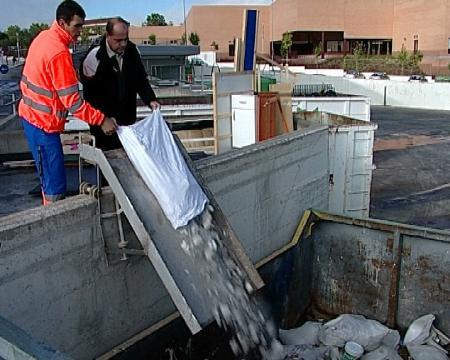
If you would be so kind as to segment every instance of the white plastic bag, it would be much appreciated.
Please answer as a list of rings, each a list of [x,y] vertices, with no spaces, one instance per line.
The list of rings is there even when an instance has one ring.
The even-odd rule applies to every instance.
[[[404,345],[408,347],[425,344],[431,345],[445,352],[447,351],[440,345],[446,345],[450,343],[450,338],[438,329],[434,327],[433,323],[436,317],[432,314],[428,314],[421,317],[415,320],[409,327],[405,335],[404,341]]]
[[[436,317],[432,314],[428,314],[421,317],[415,320],[409,327],[405,335],[403,342],[405,346],[414,346],[424,344],[429,337],[432,325]]]
[[[287,330],[281,329],[279,331],[279,337],[281,341],[284,345],[319,345],[319,331],[323,325],[318,322],[312,322],[308,321],[300,327]]]
[[[388,343],[392,343],[391,335],[394,335],[393,330],[391,330],[377,321],[367,319],[363,316],[359,315],[344,314],[324,324],[319,333],[319,340],[325,345],[343,347],[347,341],[353,341],[364,347],[365,351],[373,351],[381,345],[388,334],[390,342]],[[398,334],[398,340],[401,338]]]
[[[449,358],[446,353],[432,345],[417,345],[413,346],[407,346],[410,356],[415,360],[448,360]]]
[[[375,350],[365,354],[361,359],[362,360],[402,360],[402,359],[396,350],[390,347],[383,345],[381,346]]]
[[[179,150],[171,133],[163,119],[158,109],[152,115],[133,125],[119,127],[117,132],[120,140],[130,160],[158,201],[164,213],[175,229],[185,225],[193,218],[203,211],[208,200],[203,191],[191,173],[182,155]]]
[[[330,359],[335,360],[339,359],[339,350],[331,346],[321,346],[317,347],[310,345],[290,345],[284,347],[285,355],[284,360],[326,360]]]

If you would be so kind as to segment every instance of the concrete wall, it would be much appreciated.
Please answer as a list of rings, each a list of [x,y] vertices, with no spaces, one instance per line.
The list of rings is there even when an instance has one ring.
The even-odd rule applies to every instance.
[[[41,207],[15,214],[0,219],[0,314],[28,333],[53,347],[78,359],[89,359],[101,354],[174,311],[174,306],[147,258],[136,257],[127,262],[120,262],[108,267],[102,239],[99,234],[96,202],[85,196],[77,196],[45,208]]]
[[[13,154],[26,153],[30,152],[26,138],[24,134],[23,130],[16,130],[14,131],[0,131],[0,155]]]
[[[326,127],[306,135],[298,132],[246,148],[197,162],[198,169],[216,198],[224,213],[230,221],[232,227],[243,244],[252,261],[256,262],[279,248],[291,239],[303,211],[311,207],[324,209],[328,207],[328,131]]]
[[[13,324],[1,317],[0,318],[0,359],[11,360],[72,360],[69,357],[59,352],[54,350],[47,345],[40,342],[35,339]]]
[[[297,83],[302,84],[317,84],[324,83],[333,85],[337,92],[352,95],[363,95],[371,98],[371,105],[387,105],[428,109],[443,110],[450,110],[450,86],[446,83],[417,83],[403,82],[388,80],[375,80],[353,79],[340,78],[329,76],[319,76],[302,74],[297,77]],[[386,93],[386,104],[385,101],[385,91]]]

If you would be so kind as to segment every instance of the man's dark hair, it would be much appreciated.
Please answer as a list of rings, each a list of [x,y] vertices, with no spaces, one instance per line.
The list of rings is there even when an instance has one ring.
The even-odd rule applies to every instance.
[[[115,17],[110,19],[109,19],[106,26],[106,31],[108,35],[112,35],[114,25],[118,23],[122,23],[128,27],[130,26],[130,23],[121,17]]]
[[[67,23],[69,23],[75,15],[77,15],[83,19],[85,19],[86,15],[84,10],[83,9],[76,1],[70,0],[65,0],[57,7],[56,14],[56,20],[62,19]]]

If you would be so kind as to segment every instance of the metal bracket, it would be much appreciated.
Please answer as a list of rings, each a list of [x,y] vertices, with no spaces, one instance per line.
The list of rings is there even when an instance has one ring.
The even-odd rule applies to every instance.
[[[120,259],[122,261],[128,260],[128,256],[146,256],[146,252],[141,249],[131,249],[127,248],[128,243],[125,239],[124,235],[122,219],[123,210],[118,202],[116,197],[114,197],[115,207],[115,211],[107,213],[102,213],[101,198],[101,183],[100,169],[97,163],[92,161],[88,161],[80,155],[79,158],[79,193],[89,195],[97,199],[98,209],[100,216],[100,229],[104,244],[106,254],[122,255]],[[112,249],[108,247],[103,235],[103,219],[108,219],[113,217],[117,217],[117,222],[119,233],[119,241],[117,244],[117,249]],[[94,165],[96,169],[96,175],[97,185],[93,185],[83,180],[83,163],[85,162]],[[95,149],[95,137],[90,136],[90,141]],[[81,133],[79,139],[79,146],[81,149],[82,140]]]

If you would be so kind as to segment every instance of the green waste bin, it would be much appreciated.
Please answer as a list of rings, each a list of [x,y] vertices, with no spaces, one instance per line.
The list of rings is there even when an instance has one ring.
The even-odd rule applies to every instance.
[[[276,79],[268,77],[261,76],[261,91],[264,92],[268,92],[269,90],[269,85],[272,84],[276,84]]]

